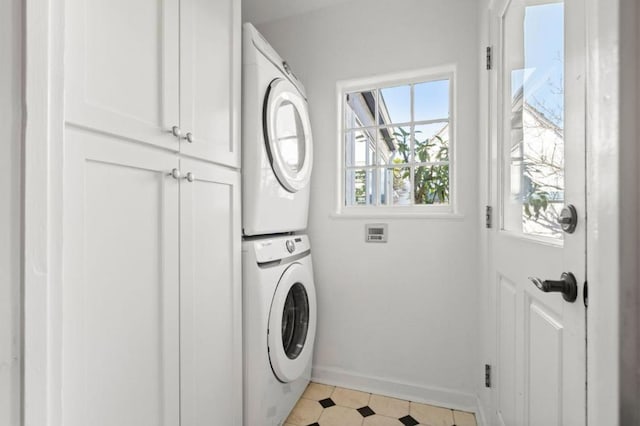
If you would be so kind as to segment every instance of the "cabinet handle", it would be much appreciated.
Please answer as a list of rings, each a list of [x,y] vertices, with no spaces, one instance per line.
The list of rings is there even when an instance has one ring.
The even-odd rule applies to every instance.
[[[185,179],[189,182],[194,182],[195,180],[195,176],[192,172],[188,172],[185,176]]]
[[[173,126],[171,130],[171,133],[176,137],[180,137],[181,135],[181,129],[177,126]]]
[[[187,142],[192,143],[194,142],[194,138],[192,133],[190,132],[188,132],[185,136],[184,138]]]
[[[179,169],[175,168],[174,168],[169,175],[173,177],[175,179],[179,179],[181,177],[181,173]]]

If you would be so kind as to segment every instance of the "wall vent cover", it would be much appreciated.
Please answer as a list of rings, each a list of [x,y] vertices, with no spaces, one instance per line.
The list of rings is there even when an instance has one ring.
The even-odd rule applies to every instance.
[[[368,242],[386,243],[388,236],[387,228],[387,224],[365,224],[365,241]]]

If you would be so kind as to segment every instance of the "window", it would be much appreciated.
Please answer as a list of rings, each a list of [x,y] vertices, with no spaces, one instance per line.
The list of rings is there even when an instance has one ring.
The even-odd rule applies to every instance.
[[[371,85],[361,82],[343,85],[338,89],[342,108],[341,140],[343,181],[341,206],[346,210],[373,211],[371,209],[399,211],[452,211],[452,188],[451,183],[453,138],[452,117],[452,92],[453,72],[428,75],[402,81],[383,80]]]

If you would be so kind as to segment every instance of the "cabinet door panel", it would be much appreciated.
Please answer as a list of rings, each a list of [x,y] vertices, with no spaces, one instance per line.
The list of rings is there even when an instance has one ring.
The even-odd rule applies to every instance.
[[[178,232],[178,182],[167,174],[177,163],[175,155],[118,141],[86,131],[70,129],[66,133],[64,214],[65,249],[64,253],[62,383],[63,404],[62,423],[66,426],[175,426],[179,425]]]
[[[179,30],[177,18],[178,12],[178,0],[139,0],[133,3],[126,0],[70,0],[65,2],[66,16],[65,44],[66,64],[65,76],[66,104],[66,120],[71,124],[178,151],[179,141],[170,133],[170,129],[178,123],[178,83],[179,61],[178,50]]]
[[[181,160],[181,169],[184,174],[191,172],[196,177],[192,183],[184,179],[181,184],[181,242],[180,246],[181,308],[181,426],[219,425],[242,426],[241,282],[240,271],[239,174],[223,168],[195,161]]]
[[[183,133],[191,132],[193,136],[193,143],[183,139],[181,143],[181,153],[198,158],[235,167],[239,166],[238,146],[239,142],[239,98],[241,78],[240,57],[240,5],[238,0],[183,0],[180,4],[181,15],[180,20],[180,114]]]

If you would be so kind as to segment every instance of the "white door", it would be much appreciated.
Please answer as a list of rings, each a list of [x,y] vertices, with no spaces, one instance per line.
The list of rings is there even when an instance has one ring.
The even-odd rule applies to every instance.
[[[181,153],[198,158],[234,167],[240,167],[239,149],[240,97],[241,72],[240,63],[241,46],[240,41],[240,0],[180,0],[180,93]]]
[[[238,172],[194,160],[181,159],[180,218],[180,294],[181,426],[217,425],[242,426],[242,333],[241,316],[242,300],[241,289],[240,176]]]
[[[67,426],[177,426],[179,422],[178,235],[178,181],[170,176],[171,169],[178,166],[175,155],[92,132],[68,128],[65,136],[63,285],[60,293],[62,305],[61,396],[62,409],[60,424]]]
[[[125,0],[67,0],[65,5],[65,121],[70,124],[177,151],[179,147],[178,141],[171,133],[173,126],[178,126],[178,84],[179,62],[178,50],[179,28],[175,18],[178,14],[178,0],[149,0],[133,2]]]
[[[316,294],[312,274],[308,264],[303,265],[294,261],[283,273],[279,281],[271,303],[267,339],[269,360],[274,373],[279,381],[287,383],[300,378],[311,361],[316,328]]]
[[[500,0],[494,10],[497,84],[496,103],[497,136],[495,185],[498,223],[491,238],[493,262],[490,278],[494,285],[496,319],[495,420],[498,425],[563,426],[582,426],[586,424],[586,335],[583,284],[586,280],[585,221],[585,33],[583,0]],[[573,233],[565,232],[558,222],[561,210],[571,204],[577,210],[577,226]],[[563,272],[572,273],[576,280],[575,295],[570,294],[569,278],[560,283]],[[567,293],[543,292],[534,283],[541,287],[555,286]]]
[[[312,135],[307,102],[300,94],[297,89],[290,81],[280,78],[272,81],[267,92],[264,104],[265,108],[263,115],[266,142],[266,146],[273,171],[281,185],[289,192],[298,192],[307,186],[311,176],[313,157]]]

